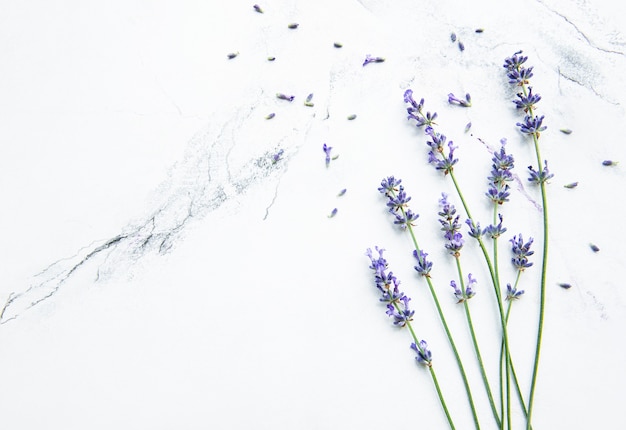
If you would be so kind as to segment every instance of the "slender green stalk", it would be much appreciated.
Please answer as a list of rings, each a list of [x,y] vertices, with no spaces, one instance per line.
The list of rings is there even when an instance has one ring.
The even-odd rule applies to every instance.
[[[432,297],[441,322],[456,359],[463,381],[472,413],[473,418],[476,430],[480,430],[480,426],[473,398],[465,370],[457,348],[445,318],[431,280],[430,276],[425,276]],[[420,250],[412,226],[407,224],[416,251],[419,257]]]
[[[428,368],[436,390],[441,404],[447,419],[451,430],[455,430],[455,427],[449,411],[445,401],[433,367],[432,363],[428,363]],[[416,347],[421,349],[419,340],[416,335],[410,322],[408,320],[406,324],[414,340]],[[399,310],[397,304],[394,302],[394,306]]]
[[[495,405],[490,385],[486,373],[481,353],[478,344],[467,299],[462,300],[468,325],[477,359],[478,361],[482,379],[494,417],[498,426],[501,427],[501,420]],[[459,255],[455,255],[455,259],[462,293],[465,298],[466,290]]]

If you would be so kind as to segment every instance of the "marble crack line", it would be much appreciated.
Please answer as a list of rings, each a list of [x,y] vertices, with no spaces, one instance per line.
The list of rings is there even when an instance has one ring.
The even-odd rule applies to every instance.
[[[579,29],[577,25],[575,24],[563,14],[547,6],[543,1],[537,0],[538,2],[548,10],[561,18],[574,28],[577,33],[586,41],[588,45],[597,50],[606,53],[619,55],[624,56],[624,52],[613,50],[608,49],[600,47],[593,43],[589,37],[585,33]]]
[[[609,100],[608,100],[600,93],[590,84],[587,86],[582,82],[565,74],[561,71],[560,67],[557,67],[557,71],[559,76],[584,88],[587,88],[602,100],[613,105],[617,106],[621,103]],[[560,89],[560,82],[559,87]]]

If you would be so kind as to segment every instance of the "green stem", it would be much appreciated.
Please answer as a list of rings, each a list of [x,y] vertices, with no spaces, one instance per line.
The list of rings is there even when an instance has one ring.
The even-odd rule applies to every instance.
[[[432,283],[430,276],[425,276],[432,297],[441,322],[456,359],[464,384],[476,429],[479,430],[480,426],[473,398],[465,370],[464,369],[461,358],[448,326]],[[410,233],[418,258],[420,258],[420,249],[415,236],[412,226],[408,224],[408,229]]]
[[[449,424],[451,430],[455,430],[455,427],[445,401],[434,369],[432,363],[430,363],[427,365],[441,404]],[[407,321],[406,324],[410,332],[416,346],[421,351],[420,343],[412,327],[411,323]],[[399,310],[398,306],[395,302],[394,305],[398,311]]]
[[[467,321],[476,355],[478,361],[483,383],[487,393],[489,402],[495,419],[498,426],[501,427],[501,420],[495,405],[490,385],[486,373],[482,356],[480,352],[472,320],[467,298],[461,301],[463,303]],[[466,295],[466,290],[459,256],[455,254],[455,258],[459,280],[463,297]]]

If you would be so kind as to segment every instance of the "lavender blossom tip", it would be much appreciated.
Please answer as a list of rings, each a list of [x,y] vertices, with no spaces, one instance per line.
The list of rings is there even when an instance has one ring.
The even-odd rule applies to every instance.
[[[365,59],[363,63],[363,66],[366,66],[367,64],[374,63],[380,63],[385,61],[385,58],[379,57],[374,57],[369,54],[367,54]]]
[[[263,13],[263,11],[261,7],[257,4],[255,4],[254,6],[253,4],[253,8],[256,12],[260,13]]]
[[[290,96],[281,93],[277,93],[276,96],[278,99],[285,100],[291,102],[295,99],[295,96],[291,95],[288,95]]]
[[[419,341],[419,347],[414,343],[411,344],[411,348],[417,353],[416,359],[418,363],[431,367],[432,365],[432,354],[428,347],[428,343],[424,340]]]

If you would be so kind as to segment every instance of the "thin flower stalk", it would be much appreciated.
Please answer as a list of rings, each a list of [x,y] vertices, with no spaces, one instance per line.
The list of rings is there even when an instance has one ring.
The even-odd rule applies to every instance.
[[[540,134],[546,128],[542,124],[543,116],[537,117],[534,111],[534,104],[540,100],[537,95],[533,95],[528,80],[532,75],[532,68],[523,66],[528,57],[521,55],[522,51],[518,51],[512,56],[505,59],[504,67],[507,71],[510,83],[519,86],[522,92],[517,96],[522,101],[528,101],[525,106],[521,107],[526,114],[524,123],[518,123],[521,132],[532,135],[536,158],[538,176],[545,179],[538,182],[541,191],[543,223],[543,248],[540,290],[540,300],[535,354],[528,405],[527,430],[531,428],[532,417],[542,342],[545,309],[547,268],[548,260],[548,238],[549,234],[547,196],[545,184],[549,176],[544,170],[543,164],[547,171],[547,163],[540,154],[539,140]]]
[[[383,256],[384,249],[375,246],[378,256],[375,256],[370,248],[367,249],[366,253],[371,263],[370,267],[374,272],[375,285],[381,294],[380,301],[387,304],[387,314],[394,319],[394,325],[401,327],[407,327],[414,341],[410,346],[417,354],[416,358],[417,362],[427,367],[436,390],[439,399],[449,424],[451,430],[456,430],[441,390],[433,365],[432,354],[425,340],[419,340],[411,323],[414,311],[410,309],[408,304],[411,300],[404,293],[399,290],[400,281],[388,269],[388,264],[386,260]]]
[[[391,214],[395,216],[397,220],[406,220],[399,223],[403,229],[408,229],[410,235],[414,245],[414,250],[413,254],[417,261],[417,265],[415,269],[421,276],[425,278],[439,317],[454,355],[463,380],[474,422],[476,430],[480,429],[477,413],[468,379],[459,353],[446,320],[431,279],[430,272],[432,265],[426,258],[427,254],[420,249],[413,229],[414,225],[411,220],[411,214],[407,204],[410,199],[404,192],[404,188],[401,184],[401,180],[391,176],[382,180],[378,191],[385,195],[388,199],[387,205]],[[417,218],[415,214],[413,220]]]

